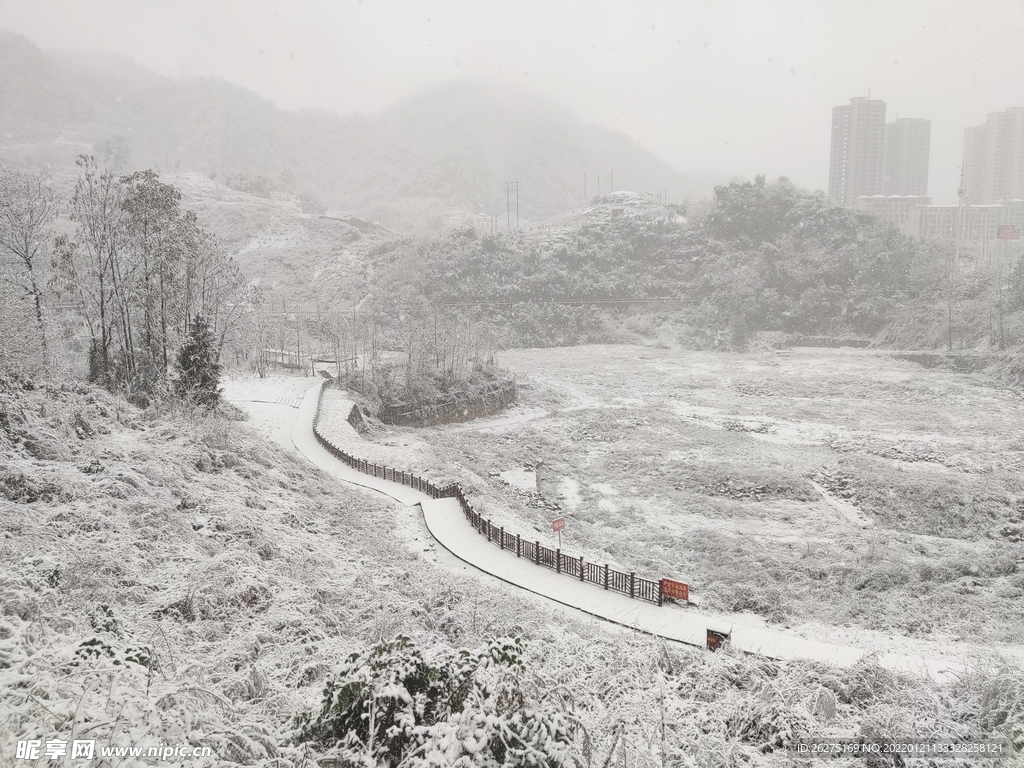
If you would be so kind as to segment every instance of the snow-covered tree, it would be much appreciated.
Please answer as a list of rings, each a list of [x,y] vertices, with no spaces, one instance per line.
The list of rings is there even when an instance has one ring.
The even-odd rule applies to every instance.
[[[575,764],[572,750],[573,720],[558,704],[540,696],[530,696],[523,683],[522,645],[520,639],[500,638],[480,648],[430,662],[408,637],[399,636],[393,641],[381,641],[366,654],[353,653],[326,687],[320,713],[304,713],[297,718],[298,741],[312,744],[330,753],[343,764],[368,768],[439,768],[443,766],[493,768],[532,766],[547,768]]]
[[[178,376],[175,389],[182,398],[209,407],[215,406],[219,401],[220,394],[219,385],[221,367],[218,361],[218,353],[216,339],[208,320],[201,315],[197,315],[194,320],[178,354],[176,361]]]
[[[216,360],[227,337],[236,331],[247,306],[234,298],[245,289],[245,280],[222,246],[199,227],[195,213],[181,210],[181,192],[161,182],[155,172],[148,170],[117,178],[108,169],[101,172],[92,156],[79,157],[80,175],[70,201],[69,215],[76,228],[72,235],[58,237],[55,246],[55,286],[77,304],[90,333],[90,378],[143,405],[166,391],[174,350],[183,342],[190,319],[201,314],[215,338]]]
[[[48,242],[52,233],[51,226],[56,215],[56,203],[49,179],[43,174],[27,174],[17,171],[5,170],[0,173],[0,260],[10,261],[11,269],[0,270],[0,279],[6,279],[32,301],[44,364],[47,356],[47,339],[44,311],[45,268],[48,257]]]

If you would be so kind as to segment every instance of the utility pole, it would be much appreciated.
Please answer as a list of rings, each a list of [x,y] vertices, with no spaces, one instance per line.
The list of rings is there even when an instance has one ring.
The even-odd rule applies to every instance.
[[[517,230],[519,229],[519,181],[506,181],[506,188],[507,223],[508,230],[511,230],[511,196],[514,184],[516,210]]]
[[[1004,349],[1004,335],[1003,312],[1003,263],[1001,259],[998,264],[998,300],[999,322],[999,346],[1000,351]]]
[[[517,181],[515,182],[516,188],[515,186],[516,192],[516,199],[517,221],[517,232],[519,229],[519,182]]]
[[[956,224],[954,230],[955,246],[954,250],[955,264],[959,268],[959,261],[961,237],[963,224],[963,206],[966,195],[966,190],[964,180],[964,174],[966,166],[958,167],[960,171],[960,181],[958,189],[958,203],[956,215]]]
[[[966,192],[964,185],[964,168],[960,166],[960,183],[958,189],[958,205],[955,212],[954,231],[954,246],[953,263],[947,286],[948,292],[947,299],[948,321],[948,350],[952,353],[953,345],[953,288],[959,281],[959,267],[963,222],[963,204]]]

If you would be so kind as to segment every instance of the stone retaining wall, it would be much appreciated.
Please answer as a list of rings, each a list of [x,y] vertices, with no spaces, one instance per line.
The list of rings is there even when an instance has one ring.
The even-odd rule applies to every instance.
[[[457,393],[433,402],[420,404],[402,404],[383,406],[380,413],[381,421],[387,424],[422,427],[445,423],[461,422],[493,414],[516,403],[516,387],[514,381],[494,383],[482,392],[474,395]]]

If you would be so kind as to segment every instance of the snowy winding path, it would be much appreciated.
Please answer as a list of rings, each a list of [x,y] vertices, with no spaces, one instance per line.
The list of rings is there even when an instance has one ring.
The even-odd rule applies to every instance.
[[[711,616],[699,612],[692,606],[667,605],[662,607],[628,598],[535,565],[491,544],[468,524],[456,499],[431,499],[425,494],[400,484],[360,473],[334,457],[317,441],[312,428],[322,381],[305,390],[291,432],[291,441],[299,452],[313,464],[345,483],[381,492],[407,506],[419,506],[428,531],[441,546],[461,561],[493,577],[594,617],[670,640],[705,648],[708,630],[729,633],[733,648],[778,659],[809,659],[849,667],[871,652],[862,648],[823,642],[753,626],[729,615]],[[933,659],[907,654],[886,653],[877,657],[880,664],[889,669],[941,678],[964,672],[968,660]],[[244,402],[260,402],[255,398],[245,398]]]

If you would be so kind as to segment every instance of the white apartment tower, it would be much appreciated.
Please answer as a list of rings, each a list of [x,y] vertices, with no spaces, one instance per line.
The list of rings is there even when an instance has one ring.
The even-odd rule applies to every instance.
[[[886,106],[884,101],[861,97],[850,99],[850,104],[833,107],[829,186],[829,196],[835,203],[852,208],[854,198],[882,194],[885,189],[885,141],[886,137],[885,114]]]
[[[921,118],[898,118],[896,121],[886,124],[885,155],[885,164],[886,170],[885,195],[916,196],[926,196],[928,192],[928,182],[931,121]]]
[[[962,194],[968,204],[990,204],[1001,200],[1024,199],[1024,105],[989,114],[985,123],[979,126],[968,127],[965,131],[962,173]]]

